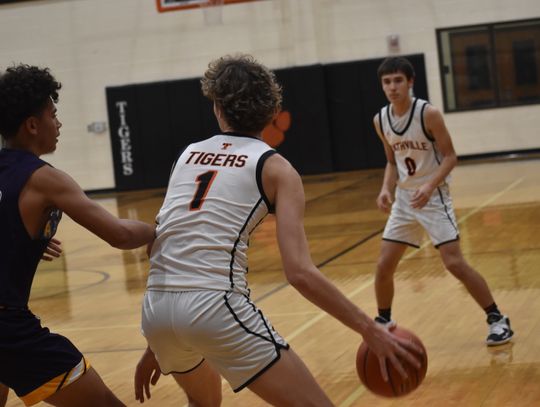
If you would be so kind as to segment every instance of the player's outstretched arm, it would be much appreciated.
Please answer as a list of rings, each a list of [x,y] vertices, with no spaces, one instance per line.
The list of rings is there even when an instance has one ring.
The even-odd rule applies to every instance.
[[[119,219],[111,214],[101,206],[89,198],[69,175],[57,169],[47,166],[43,166],[34,173],[28,182],[24,192],[28,196],[25,200],[28,204],[27,210],[37,201],[36,207],[47,208],[57,208],[61,210],[75,221],[107,242],[112,246],[121,249],[132,249],[143,245],[153,240],[154,236],[154,226],[135,220]],[[33,215],[29,209],[24,219],[31,219]],[[30,220],[30,224],[39,224]]]
[[[405,378],[406,374],[398,358],[404,358],[419,367],[419,361],[406,349],[422,352],[407,342],[401,340],[379,326],[335,287],[314,265],[310,254],[303,223],[305,200],[302,183],[299,175],[285,159],[278,155],[274,155],[268,159],[263,170],[263,182],[264,190],[271,202],[275,202],[276,212],[277,238],[282,258],[283,267],[288,281],[294,287],[307,299],[355,331],[361,334],[368,345],[380,358],[383,377],[387,375],[383,360],[387,358]]]

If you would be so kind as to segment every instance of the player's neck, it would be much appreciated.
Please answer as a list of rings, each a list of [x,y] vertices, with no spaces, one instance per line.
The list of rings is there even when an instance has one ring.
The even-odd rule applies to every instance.
[[[400,117],[406,114],[409,110],[411,106],[412,102],[412,96],[408,96],[401,101],[397,101],[392,102],[391,106],[392,110],[392,114],[397,117]]]
[[[18,137],[14,137],[5,141],[5,148],[11,149],[14,150],[22,150],[30,152],[37,156],[39,156],[36,151],[35,152],[31,145],[23,140],[19,139]]]
[[[226,128],[222,128],[220,129],[224,132],[240,134],[256,138],[261,139],[262,139],[262,135],[261,132],[253,132],[241,131],[237,131],[234,129],[227,127]]]

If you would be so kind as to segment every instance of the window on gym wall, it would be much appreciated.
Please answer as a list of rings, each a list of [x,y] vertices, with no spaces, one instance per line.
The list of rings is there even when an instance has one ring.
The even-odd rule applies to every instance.
[[[528,20],[461,27],[437,29],[437,37],[445,110],[449,112],[540,103],[540,19]]]

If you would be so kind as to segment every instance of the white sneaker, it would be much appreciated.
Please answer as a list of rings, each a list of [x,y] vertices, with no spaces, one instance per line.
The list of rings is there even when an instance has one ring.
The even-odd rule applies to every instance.
[[[509,317],[499,314],[491,313],[487,317],[487,322],[489,325],[489,331],[488,336],[486,340],[486,345],[491,346],[501,345],[510,341],[514,334],[511,329]]]
[[[388,330],[392,329],[397,326],[396,322],[393,320],[387,321],[384,317],[378,316],[374,318],[374,320],[377,324],[378,323]]]

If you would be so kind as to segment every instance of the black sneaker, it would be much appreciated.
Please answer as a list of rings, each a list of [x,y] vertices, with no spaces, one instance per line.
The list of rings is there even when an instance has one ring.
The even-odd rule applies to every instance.
[[[374,318],[374,321],[378,323],[389,330],[394,328],[397,325],[395,321],[393,320],[388,321],[388,320],[381,316],[378,316]]]
[[[489,326],[489,333],[485,343],[489,346],[501,345],[510,341],[514,334],[511,329],[510,322],[508,317],[500,314],[490,313],[487,317],[487,322]]]

